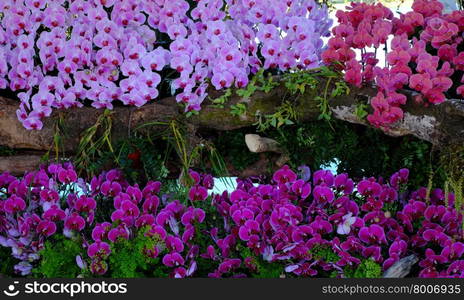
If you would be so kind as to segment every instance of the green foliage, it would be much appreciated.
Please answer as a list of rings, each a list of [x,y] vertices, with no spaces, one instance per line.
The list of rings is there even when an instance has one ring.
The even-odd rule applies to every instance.
[[[285,274],[283,265],[277,262],[272,263],[266,262],[261,262],[257,263],[257,265],[258,273],[252,277],[257,278],[277,278],[281,277],[282,274]]]
[[[335,253],[331,247],[324,245],[316,245],[316,246],[312,248],[309,252],[314,260],[318,260],[326,262],[332,262],[334,263],[340,260],[340,257]]]
[[[41,162],[47,163],[50,162],[52,153],[54,155],[53,160],[57,161],[66,159],[66,156],[64,144],[68,136],[69,129],[65,121],[65,117],[63,112],[58,112],[57,116],[53,117],[54,121],[53,126],[53,145],[41,158]]]
[[[279,128],[285,125],[293,125],[297,119],[298,115],[296,110],[290,102],[286,101],[282,105],[277,108],[275,113],[267,115],[261,115],[259,112],[256,116],[258,121],[253,124],[257,127],[257,131],[265,131],[272,127],[275,128]]]
[[[382,269],[380,265],[373,260],[371,259],[365,259],[355,268],[349,267],[345,267],[344,269],[344,273],[347,278],[378,278],[382,277]]]
[[[186,113],[186,117],[189,118],[193,116],[199,115],[200,112],[196,110],[191,110]]]
[[[263,75],[263,77],[259,78],[259,82],[261,83],[260,90],[266,93],[268,93],[274,88],[280,85],[280,83],[273,80],[275,79],[271,76],[268,76],[266,79]]]
[[[442,164],[444,169],[446,173],[446,177],[445,188],[447,195],[450,188],[454,194],[455,198],[454,204],[456,211],[464,215],[464,146],[457,144],[459,145],[448,145],[443,151],[441,159]],[[462,225],[464,229],[464,220]]]
[[[5,247],[0,247],[0,274],[5,277],[11,277],[14,272],[14,265],[18,263],[20,261],[11,256],[11,248]]]
[[[158,278],[168,278],[171,271],[169,268],[161,264],[159,264],[153,271],[152,276],[149,277]]]
[[[249,99],[254,93],[258,91],[262,91],[268,93],[274,88],[279,85],[279,82],[274,81],[273,76],[269,73],[265,74],[264,70],[262,69],[253,76],[248,84],[245,88],[238,89],[235,91],[236,95],[244,99]],[[247,108],[245,103],[241,102],[230,106],[231,114],[238,117],[242,115],[246,114],[246,110]],[[227,97],[231,95],[230,92],[228,96],[228,91],[226,93]]]
[[[292,94],[298,94],[296,93],[304,94],[308,89],[316,89],[318,86],[318,81],[314,74],[309,72],[297,72],[293,73],[289,73],[284,75],[283,79],[285,86],[290,92]]]
[[[347,95],[350,93],[350,89],[348,85],[344,80],[340,80],[335,82],[335,88],[332,90],[331,97],[335,98],[343,95]]]
[[[462,210],[463,208],[463,195],[464,179],[462,178],[458,178],[460,179],[454,179],[449,181],[449,183],[454,192],[455,196],[455,208],[458,212]]]
[[[397,213],[399,209],[399,205],[397,201],[390,203],[384,203],[382,210],[388,213],[392,216],[396,215],[396,211]]]
[[[0,146],[0,156],[11,156],[15,154],[16,152],[15,150],[10,148],[6,146]]]
[[[315,96],[314,99],[314,100],[319,102],[318,105],[319,108],[321,112],[319,116],[318,115],[318,120],[322,120],[329,121],[331,120],[331,112],[328,101],[326,97],[319,96]]]
[[[39,252],[41,259],[39,266],[33,270],[35,276],[49,278],[74,278],[82,272],[76,263],[76,255],[85,255],[85,252],[78,240],[68,239],[61,235],[54,235],[53,237],[45,242],[44,249]]]
[[[219,108],[224,108],[225,103],[227,102],[232,95],[232,91],[229,87],[228,89],[226,89],[222,95],[216,98],[211,100],[211,102],[214,104],[211,106]]]
[[[247,99],[251,97],[258,89],[254,82],[250,82],[244,89],[240,89],[236,90],[236,94],[241,97]]]
[[[210,99],[213,107],[219,108],[223,108],[227,102],[234,93],[245,100],[250,98],[258,91],[262,91],[268,93],[281,83],[274,81],[272,74],[268,73],[265,74],[264,69],[262,69],[252,76],[247,86],[243,88],[233,90],[232,88],[225,89],[222,95],[214,99]],[[246,114],[246,104],[242,102],[236,104],[230,105],[231,114],[235,116],[240,116]]]
[[[275,81],[271,73],[265,73],[263,68],[254,75],[247,86],[246,90],[238,90],[236,94],[242,97],[248,98],[256,91],[262,91],[268,93],[274,88],[280,85],[280,83]]]
[[[215,175],[227,176],[227,169],[224,161],[222,157],[218,152],[213,144],[205,140],[197,141],[193,144],[190,134],[186,128],[177,121],[173,120],[168,125],[171,132],[165,137],[168,142],[175,151],[181,163],[181,174],[183,175],[181,179],[185,184],[189,185],[191,178],[187,175],[190,168],[194,165],[200,164],[205,162],[209,163],[212,170],[210,171]],[[207,168],[204,164],[202,167]]]
[[[208,168],[208,172],[221,176],[227,175],[227,169],[221,156],[213,144],[205,140],[193,139],[187,127],[179,121],[173,120],[169,122],[153,122],[145,124],[133,129],[127,139],[118,141],[110,149],[96,153],[93,159],[87,163],[90,170],[101,170],[111,168],[119,168],[124,172],[127,179],[134,183],[143,184],[150,180],[158,180],[164,182],[171,179],[170,171],[179,172],[185,175],[193,165]],[[149,127],[155,127],[154,131]]]
[[[164,249],[165,246],[163,241],[156,236],[144,236],[148,228],[143,228],[137,232],[136,236],[132,240],[120,239],[111,245],[111,249],[112,251],[109,257],[109,265],[110,267],[109,272],[112,278],[134,278],[141,277],[148,272],[155,271],[155,266],[159,263],[159,258],[151,258],[145,254],[146,249],[152,249],[156,246]]]

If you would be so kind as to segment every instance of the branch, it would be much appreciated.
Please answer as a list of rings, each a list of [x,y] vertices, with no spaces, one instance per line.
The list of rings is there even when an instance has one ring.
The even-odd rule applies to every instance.
[[[243,99],[235,95],[230,98],[226,105],[241,103],[247,103],[247,110],[245,114],[239,117],[232,115],[228,108],[216,108],[204,102],[203,108],[199,115],[187,118],[173,97],[155,101],[140,108],[130,107],[116,107],[112,113],[114,130],[113,135],[114,140],[127,138],[131,130],[141,125],[151,122],[168,122],[174,119],[180,120],[193,128],[224,131],[253,126],[256,121],[256,115],[261,114],[265,115],[275,113],[288,92],[282,84],[268,93],[256,92],[248,99]],[[88,107],[77,108],[61,111],[54,111],[51,118],[45,119],[44,128],[40,131],[26,131],[16,117],[17,101],[0,97],[0,145],[16,149],[29,149],[47,151],[53,146],[54,123],[60,114],[64,119],[68,128],[64,151],[74,153],[83,131],[94,124],[103,111]],[[408,103],[404,108],[405,112],[404,119],[393,126],[387,134],[393,136],[413,135],[437,145],[442,145],[450,142],[457,143],[464,143],[464,100],[449,100],[439,105],[426,107],[413,101],[413,93],[404,91],[409,99]],[[371,87],[353,88],[350,94],[329,100],[330,108],[335,118],[353,123],[370,126],[366,120],[359,119],[355,114],[357,103],[367,103],[376,94],[377,90]],[[307,93],[299,96],[295,96],[299,115],[299,121],[306,121],[317,120],[319,114],[318,101],[313,100],[314,94]],[[211,99],[221,94],[217,92],[211,92]],[[143,130],[154,130],[151,126]]]

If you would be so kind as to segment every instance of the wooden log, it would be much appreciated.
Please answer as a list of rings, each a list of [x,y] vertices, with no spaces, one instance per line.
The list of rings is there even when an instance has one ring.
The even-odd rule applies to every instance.
[[[247,110],[242,116],[238,117],[231,114],[228,107],[220,108],[209,105],[208,100],[204,104],[202,110],[198,115],[186,118],[183,110],[172,97],[152,102],[139,108],[131,107],[116,107],[112,113],[114,133],[113,139],[124,139],[135,128],[144,124],[158,122],[169,122],[174,119],[178,120],[193,128],[225,131],[253,126],[259,114],[263,115],[275,113],[284,100],[289,100],[287,91],[283,84],[268,93],[256,92],[248,99],[243,99],[236,95],[228,99],[227,106],[243,102],[247,103]],[[18,101],[0,97],[0,145],[12,148],[30,149],[46,151],[53,145],[54,121],[61,115],[68,129],[64,152],[75,152],[79,140],[85,130],[94,124],[103,111],[89,107],[77,108],[60,111],[55,110],[50,118],[45,119],[43,129],[39,131],[26,131],[17,119]],[[439,146],[451,143],[464,143],[464,101],[450,99],[439,105],[431,105],[427,107],[414,101],[414,93],[409,91],[402,91],[408,98],[408,103],[404,107],[404,119],[393,126],[386,134],[393,136],[413,135]],[[350,94],[329,100],[329,104],[333,117],[345,121],[370,126],[366,120],[358,118],[355,112],[358,103],[368,103],[377,92],[374,87],[353,88]],[[306,121],[317,120],[320,113],[318,106],[319,102],[314,100],[314,92],[295,96],[299,121]],[[211,99],[221,94],[212,92]],[[145,130],[157,130],[147,126]],[[325,86],[322,81],[319,86]]]
[[[245,137],[245,142],[249,150],[254,153],[271,152],[282,153],[282,151],[279,146],[278,142],[276,140],[264,137],[262,137],[256,134],[246,134]]]

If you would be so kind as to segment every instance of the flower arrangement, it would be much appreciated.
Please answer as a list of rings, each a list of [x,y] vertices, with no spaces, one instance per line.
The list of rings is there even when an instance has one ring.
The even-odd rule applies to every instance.
[[[239,88],[247,86],[249,75],[263,68],[284,71],[292,69],[309,69],[318,67],[323,46],[322,36],[328,36],[331,21],[326,8],[311,0],[291,0],[287,1],[261,0],[226,1],[227,5],[221,0],[160,0],[152,1],[130,0],[75,0],[4,0],[0,6],[0,89],[7,88],[19,94],[20,104],[17,114],[26,129],[42,129],[42,119],[51,115],[52,110],[90,105],[98,109],[104,108],[111,109],[116,102],[126,105],[141,106],[159,96],[161,83],[169,81],[170,87],[178,102],[185,103],[187,111],[200,109],[210,83],[217,89],[227,88],[234,85]]]
[[[419,92],[413,101],[426,105],[443,103],[447,98],[460,97],[464,95],[462,54],[461,49],[464,14],[460,10],[449,13],[443,13],[443,4],[436,0],[415,0],[412,6],[412,11],[402,14],[398,18],[393,15],[392,11],[380,4],[353,3],[344,11],[337,11],[339,24],[332,29],[333,36],[328,43],[328,49],[323,54],[324,63],[334,64],[337,68],[345,70],[345,80],[357,86],[374,81],[379,90],[378,94],[370,101],[374,112],[367,117],[371,124],[386,129],[392,124],[403,118],[402,107],[408,99],[398,91],[404,87]],[[382,68],[378,66],[378,58],[383,46],[385,50],[386,66]]]
[[[49,240],[66,241],[65,246],[72,250],[73,255],[66,263],[74,266],[77,272],[66,276],[103,276],[126,277],[146,276],[197,277],[278,277],[285,276],[380,277],[381,273],[403,257],[414,254],[420,259],[415,277],[464,277],[464,242],[461,200],[439,189],[428,191],[425,187],[413,192],[405,190],[409,173],[405,168],[392,175],[390,180],[366,178],[356,183],[346,174],[333,175],[330,171],[320,170],[311,175],[308,168],[302,167],[299,175],[286,166],[276,172],[271,181],[257,184],[250,179],[239,180],[236,190],[218,195],[209,195],[208,190],[213,188],[213,176],[190,171],[192,186],[176,197],[162,191],[162,183],[150,181],[143,187],[129,184],[117,169],[102,173],[88,182],[77,177],[72,164],[51,164],[18,179],[4,172],[0,177],[0,246],[11,248],[11,254],[18,262],[15,267],[17,274],[26,275],[61,267],[53,264],[57,251]]]

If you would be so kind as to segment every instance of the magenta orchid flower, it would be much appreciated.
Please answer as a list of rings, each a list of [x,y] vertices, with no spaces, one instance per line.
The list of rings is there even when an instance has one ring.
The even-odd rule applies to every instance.
[[[42,217],[46,220],[52,221],[54,222],[61,221],[65,219],[66,215],[65,211],[64,211],[57,206],[55,205],[54,205],[51,207],[43,213]]]
[[[319,185],[315,187],[313,193],[314,199],[319,203],[332,203],[335,197],[334,193],[333,192],[329,187],[322,185],[323,186]]]
[[[84,229],[85,225],[85,220],[81,216],[76,213],[72,213],[71,215],[67,216],[64,223],[65,227],[66,228],[71,230],[80,231]]]
[[[180,266],[184,265],[185,262],[183,258],[179,253],[175,252],[171,253],[169,253],[164,256],[162,260],[162,262],[165,266],[169,267]]]
[[[297,175],[291,170],[290,170],[289,166],[285,165],[279,170],[274,173],[273,178],[274,181],[281,184],[284,184],[288,182],[293,182],[297,179]]]
[[[374,244],[387,243],[386,239],[384,229],[380,226],[376,224],[373,224],[368,227],[364,227],[359,230],[359,236],[360,240],[367,244]]]
[[[92,258],[96,257],[97,256],[101,258],[106,257],[111,254],[111,250],[109,245],[107,243],[99,241],[98,241],[90,245],[89,246],[87,252],[88,256]]]
[[[26,207],[26,203],[22,198],[15,195],[13,195],[13,196],[7,199],[4,203],[3,208],[5,211],[6,212],[11,214],[16,213],[20,211],[23,211]]]

